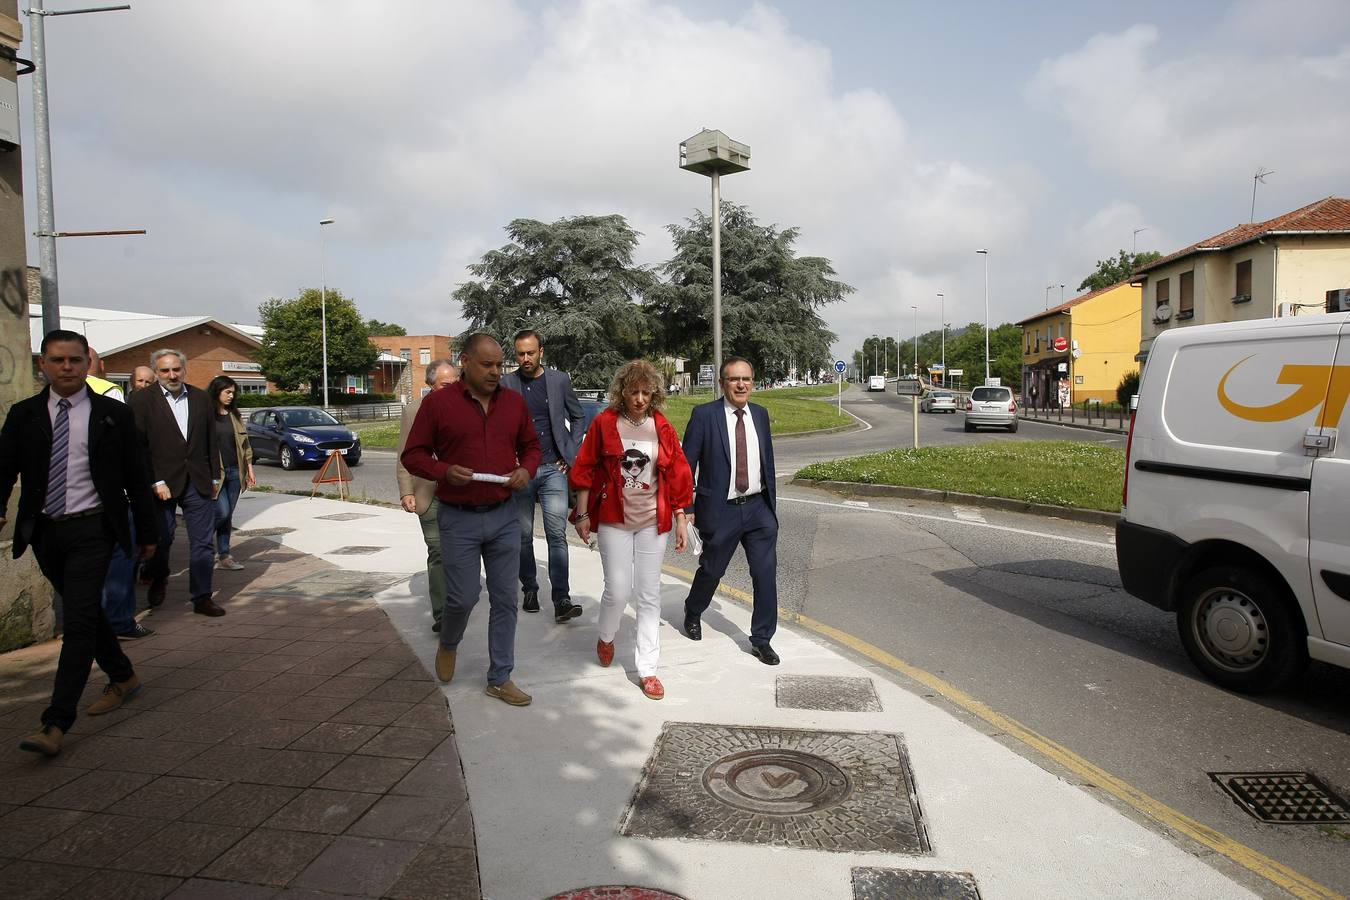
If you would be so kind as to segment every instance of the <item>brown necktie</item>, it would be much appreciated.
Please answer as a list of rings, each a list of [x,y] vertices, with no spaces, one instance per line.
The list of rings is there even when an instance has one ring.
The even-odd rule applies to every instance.
[[[747,440],[744,419],[745,410],[738,409],[734,411],[737,418],[735,436],[736,458],[735,483],[735,489],[738,494],[745,494],[749,488]]]

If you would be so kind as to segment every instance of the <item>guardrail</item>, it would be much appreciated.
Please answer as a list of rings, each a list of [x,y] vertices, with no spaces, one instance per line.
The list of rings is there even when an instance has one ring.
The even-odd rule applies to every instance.
[[[403,403],[384,403],[326,407],[325,410],[341,422],[397,419],[401,417],[404,407]]]
[[[1030,408],[1019,404],[1018,411],[1019,416],[1028,420],[1106,428],[1124,432],[1128,431],[1128,417],[1126,409],[1098,404],[1085,404],[1077,406],[1050,408]]]

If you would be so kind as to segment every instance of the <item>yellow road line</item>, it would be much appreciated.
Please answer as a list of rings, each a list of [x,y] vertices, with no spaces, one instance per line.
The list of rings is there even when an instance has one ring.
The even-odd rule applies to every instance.
[[[940,694],[949,701],[1054,761],[1093,786],[1105,791],[1166,828],[1184,835],[1304,900],[1345,900],[1345,896],[1254,850],[1155,799],[1058,743],[1029,729],[948,682],[844,631],[780,607],[781,616],[807,629],[844,645],[873,661],[913,679]],[[720,583],[717,591],[744,604],[753,605],[753,595]],[[695,573],[666,564],[662,569],[668,574],[691,581]]]

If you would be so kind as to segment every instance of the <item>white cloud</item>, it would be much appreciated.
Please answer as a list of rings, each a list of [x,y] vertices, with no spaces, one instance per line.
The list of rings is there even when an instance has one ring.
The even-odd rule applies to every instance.
[[[1128,178],[1138,187],[1205,195],[1217,186],[1247,183],[1259,164],[1279,171],[1283,185],[1314,199],[1342,189],[1350,169],[1344,149],[1350,142],[1350,48],[1308,49],[1345,30],[1343,5],[1317,21],[1317,29],[1298,32],[1285,27],[1287,11],[1300,4],[1249,3],[1238,6],[1228,18],[1216,21],[1210,33],[1166,33],[1154,24],[1139,24],[1118,33],[1094,35],[1079,48],[1043,63],[1027,90],[1032,99],[1061,113],[1096,166]]]

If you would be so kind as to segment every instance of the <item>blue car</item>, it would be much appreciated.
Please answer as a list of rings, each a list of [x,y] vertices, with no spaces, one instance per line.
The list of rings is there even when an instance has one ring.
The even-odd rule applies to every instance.
[[[322,464],[332,450],[342,454],[350,466],[359,465],[361,454],[360,438],[322,409],[307,407],[270,407],[256,410],[247,417],[247,432],[255,460],[276,459],[284,470],[292,470],[303,464]]]

